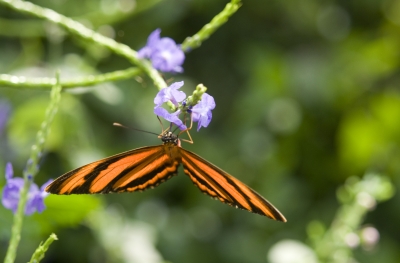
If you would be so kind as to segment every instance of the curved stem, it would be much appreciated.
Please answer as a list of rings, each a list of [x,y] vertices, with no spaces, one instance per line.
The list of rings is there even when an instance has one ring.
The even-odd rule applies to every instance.
[[[31,149],[30,159],[28,161],[26,169],[24,171],[24,184],[20,194],[20,198],[17,211],[15,215],[11,232],[11,237],[4,263],[12,263],[15,261],[17,248],[21,238],[21,233],[25,209],[28,198],[28,193],[34,177],[38,171],[38,162],[45,141],[50,131],[50,126],[58,109],[59,102],[61,97],[61,91],[62,87],[59,81],[59,77],[58,73],[56,77],[57,81],[51,92],[51,98],[50,103],[46,110],[46,115],[44,120],[41,125],[41,127],[37,134],[35,143]]]
[[[182,50],[185,52],[189,51],[200,46],[202,42],[203,42],[210,37],[212,33],[213,33],[220,27],[227,22],[228,18],[234,14],[241,6],[241,0],[231,0],[231,2],[227,4],[223,10],[218,14],[207,24],[202,27],[200,31],[191,37],[187,37],[184,41],[181,46]]]
[[[132,67],[127,69],[96,75],[91,75],[77,78],[61,82],[61,86],[66,89],[69,88],[81,87],[86,86],[90,86],[110,81],[115,81],[127,79],[131,78],[140,74],[144,71],[136,67]],[[38,89],[42,89],[49,88],[53,87],[56,83],[56,78],[30,78],[5,74],[0,74],[0,86],[4,86],[21,88]]]
[[[69,32],[81,38],[107,48],[113,52],[124,57],[144,71],[153,81],[154,84],[159,90],[168,86],[167,85],[162,77],[155,68],[154,69],[148,61],[137,58],[137,52],[132,49],[128,46],[117,42],[113,39],[104,36],[86,27],[82,24],[72,19],[58,13],[50,9],[41,7],[27,1],[15,0],[0,0],[0,3],[19,12],[24,13],[48,20],[62,27]]]

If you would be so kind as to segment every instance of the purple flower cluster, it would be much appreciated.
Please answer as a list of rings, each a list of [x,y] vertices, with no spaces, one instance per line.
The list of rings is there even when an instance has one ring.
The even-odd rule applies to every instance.
[[[170,100],[177,108],[181,102],[186,98],[186,93],[177,90],[182,87],[184,83],[183,81],[180,82],[176,82],[166,88],[160,90],[153,101],[156,105],[154,109],[154,113],[159,116],[162,117],[168,121],[173,123],[178,126],[181,131],[187,129],[186,125],[179,119],[179,114],[182,112],[179,110],[173,113],[169,113],[167,110],[162,107],[162,104]]]
[[[181,66],[185,59],[185,55],[179,45],[177,45],[173,39],[166,37],[160,38],[161,29],[157,29],[149,35],[146,46],[138,51],[138,58],[147,58],[151,60],[153,67],[163,72],[167,72],[176,73],[183,72],[183,68]]]
[[[146,46],[138,51],[138,58],[147,58],[151,60],[153,67],[161,71],[174,73],[183,71],[182,65],[184,61],[185,57],[184,53],[180,47],[175,41],[168,37],[160,38],[161,29],[157,29],[149,35]],[[154,113],[170,122],[174,123],[179,129],[183,130],[188,129],[179,116],[182,111],[179,104],[185,106],[186,100],[185,102],[186,94],[183,92],[178,90],[183,86],[183,81],[179,82],[176,82],[168,87],[161,90],[156,96],[154,100],[155,105]],[[215,102],[212,96],[204,93],[200,102],[196,106],[185,108],[186,111],[192,114],[192,119],[194,122],[198,122],[198,130],[202,127],[207,127],[211,121],[212,117],[212,111],[215,107]],[[179,109],[175,112],[171,113],[161,106],[168,101],[174,104]]]
[[[24,178],[13,178],[13,168],[11,163],[7,163],[5,171],[6,184],[3,190],[2,199],[2,203],[4,207],[13,211],[13,213],[16,213],[20,197],[20,193],[23,187],[24,183]],[[48,194],[44,190],[48,184],[50,184],[52,180],[49,180],[40,188],[34,183],[31,184],[28,194],[28,198],[27,203],[25,209],[25,215],[31,215],[36,211],[40,213],[45,210],[44,199]]]
[[[183,86],[184,82],[182,81],[180,82],[176,82],[170,85],[170,86],[159,91],[154,100],[155,105],[154,113],[170,122],[174,123],[180,130],[184,130],[188,128],[186,126],[179,117],[181,110],[179,109],[176,112],[170,113],[162,107],[162,104],[169,101],[173,103],[178,109],[179,107],[179,103],[185,104],[186,93],[178,90]],[[197,132],[202,127],[207,127],[211,121],[212,117],[212,111],[216,105],[213,97],[206,93],[204,93],[199,103],[194,106],[189,108],[187,112],[191,113],[193,121],[198,123]]]

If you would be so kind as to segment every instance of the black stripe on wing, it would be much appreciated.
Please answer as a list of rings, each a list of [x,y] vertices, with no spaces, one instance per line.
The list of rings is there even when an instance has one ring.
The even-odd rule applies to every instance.
[[[230,205],[280,221],[286,222],[286,220],[282,214],[271,204],[261,196],[249,187],[224,171],[193,153],[181,148],[182,163],[184,167],[184,171],[192,180],[199,189],[210,196],[215,197],[219,200]]]
[[[154,187],[170,178],[172,175],[176,174],[178,163],[167,158],[163,146],[151,146],[137,149],[126,152],[110,157],[98,161],[84,166],[67,173],[57,179],[45,189],[46,191],[57,194],[80,194],[103,193],[134,191],[139,191]]]

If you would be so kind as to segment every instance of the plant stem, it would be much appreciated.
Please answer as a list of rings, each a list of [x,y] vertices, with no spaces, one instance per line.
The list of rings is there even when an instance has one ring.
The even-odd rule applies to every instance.
[[[227,22],[228,18],[234,14],[241,6],[241,0],[231,0],[231,2],[227,4],[223,10],[218,14],[207,24],[202,27],[200,31],[191,37],[187,37],[184,41],[181,46],[182,50],[186,52],[196,48],[200,46],[202,42],[203,42],[210,37],[212,33],[213,33],[220,27]]]
[[[29,14],[52,22],[62,27],[71,33],[86,40],[109,49],[113,52],[124,57],[144,71],[153,81],[154,85],[160,90],[163,88],[167,87],[167,85],[162,77],[155,68],[154,69],[149,61],[144,60],[137,58],[137,52],[133,50],[128,46],[117,42],[113,39],[104,36],[86,27],[82,24],[72,19],[58,13],[53,10],[46,8],[44,8],[27,1],[15,0],[0,0],[0,3],[19,12]]]
[[[58,240],[57,236],[53,233],[52,233],[42,246],[42,244],[39,245],[39,246],[35,251],[31,258],[30,262],[28,263],[39,263],[44,257],[45,253],[48,249],[51,244],[52,243],[56,240]]]
[[[17,211],[14,217],[11,233],[11,237],[4,263],[12,263],[15,261],[17,248],[20,241],[25,209],[28,198],[28,193],[34,177],[38,171],[38,163],[42,149],[50,130],[50,126],[58,109],[59,102],[61,97],[61,87],[59,79],[59,75],[57,72],[57,82],[52,89],[50,94],[51,98],[50,102],[46,110],[45,118],[41,125],[41,127],[37,134],[35,143],[31,149],[30,159],[28,161],[26,169],[24,171],[24,184],[20,194],[20,198]]]
[[[338,198],[343,204],[337,212],[333,221],[329,229],[325,230],[325,228],[319,221],[312,221],[308,227],[308,233],[315,251],[321,262],[339,263],[340,262],[352,262],[353,255],[352,250],[346,242],[346,237],[357,232],[361,225],[365,216],[370,210],[374,208],[377,202],[382,202],[391,198],[394,194],[394,186],[388,177],[377,174],[366,174],[362,180],[355,177],[349,178],[344,185],[338,191]]]
[[[23,187],[21,190],[20,194],[20,198],[17,211],[14,217],[13,224],[11,232],[11,237],[10,241],[4,262],[5,263],[14,263],[16,257],[16,253],[21,237],[21,231],[23,222],[25,206],[26,205],[28,189],[29,189],[32,182],[29,180],[25,179]]]
[[[138,75],[143,71],[136,67],[132,67],[127,69],[103,74],[95,75],[91,75],[77,78],[61,82],[62,89],[90,86],[110,81],[115,81],[127,79],[131,78]],[[11,75],[5,74],[0,74],[0,85],[3,86],[23,88],[36,89],[42,89],[49,88],[53,87],[56,83],[56,78],[30,78]]]

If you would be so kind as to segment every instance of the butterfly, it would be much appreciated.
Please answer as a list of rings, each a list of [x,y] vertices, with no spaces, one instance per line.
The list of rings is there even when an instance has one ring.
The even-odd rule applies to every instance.
[[[176,175],[179,165],[183,164],[184,172],[201,191],[226,204],[268,217],[275,220],[286,222],[286,218],[268,201],[249,187],[226,172],[192,152],[181,148],[181,142],[177,135],[170,131],[165,131],[159,136],[164,144],[156,146],[151,146],[139,148],[125,152],[88,164],[64,174],[52,182],[45,190],[50,193],[62,195],[77,194],[118,193],[140,191],[155,187]]]

